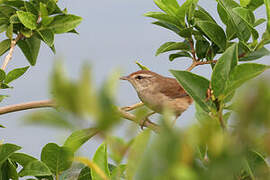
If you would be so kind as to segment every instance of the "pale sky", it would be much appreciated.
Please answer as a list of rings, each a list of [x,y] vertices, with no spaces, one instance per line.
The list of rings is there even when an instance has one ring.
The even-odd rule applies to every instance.
[[[173,62],[169,62],[167,54],[162,55],[155,57],[155,52],[158,47],[165,42],[170,41],[181,41],[174,33],[157,26],[151,24],[153,20],[143,16],[144,13],[157,10],[152,0],[100,0],[96,1],[70,0],[64,0],[61,3],[61,8],[67,7],[69,12],[83,17],[83,21],[77,30],[81,35],[74,35],[70,34],[56,36],[55,45],[57,52],[56,56],[46,47],[43,45],[40,51],[36,66],[30,68],[26,74],[21,78],[13,83],[14,89],[10,90],[2,90],[2,94],[8,94],[11,96],[2,102],[2,106],[7,105],[36,100],[48,99],[50,97],[49,92],[49,77],[52,70],[55,57],[63,58],[69,74],[72,78],[78,77],[81,65],[86,61],[90,63],[93,67],[94,77],[97,86],[114,70],[120,68],[124,74],[128,74],[139,69],[134,62],[138,60],[155,72],[170,76],[169,69],[176,69],[183,70],[187,68],[191,60],[181,59],[177,59]],[[0,139],[4,139],[5,143],[14,143],[23,147],[22,152],[33,155],[39,158],[43,146],[49,142],[53,142],[62,145],[63,139],[71,133],[67,131],[61,131],[50,128],[28,126],[22,125],[22,116],[32,111],[24,111],[0,116],[0,123],[8,128],[0,129]],[[135,92],[131,85],[126,82],[120,82],[117,100],[120,105],[128,105],[133,104],[139,101]],[[28,65],[26,60],[18,48],[16,48],[13,59],[8,66],[8,70]],[[194,122],[194,107],[192,106],[177,120],[177,126],[184,127]],[[91,157],[101,141],[97,137],[94,141],[92,140],[83,147],[82,153],[86,156]],[[201,0],[200,5],[209,11],[216,18],[216,0]],[[210,74],[209,64],[196,68],[193,72],[209,78]],[[264,9],[261,8],[255,12],[258,17],[265,14]],[[119,127],[117,131],[117,135],[124,136],[123,127]],[[267,57],[257,62],[270,64]],[[261,26],[260,33],[265,29]],[[131,123],[124,121],[127,126]],[[1,34],[0,39],[4,39]],[[0,60],[3,61],[3,55]]]

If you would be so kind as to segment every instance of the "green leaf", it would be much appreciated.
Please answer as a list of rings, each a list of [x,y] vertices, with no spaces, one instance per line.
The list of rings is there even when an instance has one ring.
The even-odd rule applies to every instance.
[[[107,177],[110,177],[110,172],[108,166],[107,152],[107,148],[105,144],[101,144],[95,153],[94,158],[93,156],[93,161],[100,169],[101,170],[105,173],[106,176],[107,174]],[[97,172],[92,169],[91,170],[91,175],[93,180],[103,180],[102,176],[101,178],[100,176]]]
[[[8,173],[7,171],[9,179],[15,180],[19,180],[19,176],[16,169],[18,168],[13,164],[14,163],[9,160],[5,162],[9,163],[8,164]]]
[[[264,0],[265,5],[266,9],[267,17],[267,31],[269,35],[270,33],[270,0]]]
[[[54,44],[54,34],[52,30],[48,29],[44,29],[44,30],[37,31],[40,36],[45,43],[50,47]]]
[[[187,71],[182,71],[170,70],[171,73],[175,76],[177,80],[180,84],[185,90],[194,100],[204,111],[209,112],[210,112],[210,108],[209,104],[207,104],[206,100],[207,96],[206,98],[207,91],[209,87],[209,80],[203,77],[192,73]]]
[[[29,66],[25,66],[27,67],[19,68],[15,69],[9,72],[6,77],[4,81],[4,83],[8,84],[9,83],[19,78],[20,77],[28,70]]]
[[[15,12],[17,13],[19,19],[25,27],[30,28],[28,29],[35,30],[37,27],[37,16],[36,16],[33,14],[29,12],[19,11]]]
[[[192,56],[190,55],[191,54],[186,51],[180,51],[180,52],[172,54],[170,54],[169,59],[171,61],[175,60],[177,58],[183,57],[187,57],[192,59]]]
[[[149,13],[145,13],[144,16],[154,18],[165,22],[170,24],[174,25],[180,29],[182,27],[184,27],[179,23],[178,19],[173,16],[170,16],[170,15],[159,12],[147,12]]]
[[[135,62],[141,69],[142,70],[151,70],[149,68],[143,65],[137,61]]]
[[[142,158],[147,146],[150,139],[151,133],[149,130],[144,130],[146,131],[141,132],[135,139],[132,145],[131,145],[128,157],[127,164],[127,169],[126,171],[127,179],[134,179],[134,176],[138,168],[138,165],[143,158]]]
[[[3,164],[9,157],[10,156],[16,151],[20,150],[22,148],[18,146],[13,144],[5,143],[7,144],[4,144],[0,145],[0,167],[2,163]]]
[[[30,64],[33,66],[37,63],[36,62],[39,52],[40,46],[40,39],[34,36],[31,37],[26,39],[18,41],[18,45],[24,54]]]
[[[10,24],[7,29],[6,34],[6,36],[10,39],[14,38],[13,37],[13,24]]]
[[[6,78],[6,74],[4,70],[0,69],[0,82],[1,82]]]
[[[226,48],[226,37],[225,33],[221,27],[214,23],[206,21],[197,21],[196,24],[210,40],[214,42],[220,49],[225,50]]]
[[[265,56],[269,56],[270,55],[270,51],[264,47],[262,48],[261,48],[258,50],[254,51],[239,59],[239,61],[250,61],[259,59]]]
[[[176,16],[177,12],[178,11],[180,7],[176,0],[154,0],[155,4],[162,10],[168,14],[172,16]]]
[[[66,140],[63,146],[66,147],[72,151],[75,152],[86,142],[98,132],[98,130],[94,128],[89,128],[85,129],[79,130],[73,132]]]
[[[41,154],[41,161],[45,163],[51,171],[51,172],[55,174],[55,175],[60,173],[70,168],[73,160],[74,153],[68,148],[63,146],[64,147],[61,147],[54,143],[49,143],[43,147]]]
[[[260,25],[265,22],[266,22],[266,19],[262,18],[261,18],[257,20],[256,20],[254,24],[254,27],[256,27]]]
[[[238,48],[237,44],[233,44],[232,46],[227,49],[219,59],[214,68],[213,71],[211,79],[211,86],[214,92],[215,97],[219,98],[220,95],[224,95],[224,93],[227,81],[229,79],[229,75],[230,73],[238,63]]]
[[[190,50],[190,46],[187,43],[183,42],[167,42],[163,44],[163,46],[162,44],[158,50],[157,49],[156,56],[157,56],[162,53],[174,50]]]
[[[37,159],[33,157],[23,153],[13,153],[10,157],[11,160],[16,162],[18,163],[23,167],[24,167],[28,164],[33,161],[36,161]]]
[[[161,21],[158,21],[151,23],[162,27],[166,29],[168,29],[174,32],[179,35],[180,31],[178,27],[174,25]]]
[[[50,170],[43,162],[36,160],[30,162],[19,172],[19,176],[21,177],[28,176],[48,176],[52,175],[51,171]]]
[[[197,40],[196,44],[196,48],[194,49],[196,49],[196,53],[198,58],[201,59],[205,58],[207,53],[210,46],[210,43],[208,41],[204,40]]]
[[[0,102],[2,102],[6,97],[10,97],[7,95],[0,95]]]
[[[252,0],[240,0],[240,4],[242,7],[246,7],[251,1]]]
[[[77,180],[92,180],[91,173],[91,171],[89,167],[84,167],[80,172],[80,173]]]
[[[206,10],[199,6],[198,5],[198,10],[196,10],[194,14],[194,18],[196,18],[201,21],[206,21],[214,23],[216,23],[216,22],[213,18]]]
[[[19,19],[17,14],[15,14],[11,16],[9,20],[10,23],[15,24],[21,23]]]
[[[81,23],[82,19],[81,17],[73,15],[59,15],[55,16],[53,21],[48,26],[54,33],[59,34],[68,32],[74,29]]]
[[[39,14],[39,13],[32,2],[30,2],[24,1],[24,5],[26,10],[28,11],[26,12],[29,12],[33,14],[38,16]]]
[[[47,17],[48,17],[48,12],[46,4],[45,4],[41,2],[40,3],[40,10],[41,16],[42,18]]]
[[[7,51],[10,49],[11,42],[10,39],[5,39],[7,40],[2,40],[4,41],[0,42],[0,56],[1,56]]]
[[[226,96],[230,95],[233,91],[239,87],[247,81],[259,75],[265,71],[266,70],[270,68],[270,66],[267,66],[262,64],[248,63],[244,63],[246,64],[241,64],[235,67],[232,72],[231,72],[228,80],[228,84],[225,91],[225,96]]]
[[[247,8],[248,8],[254,11],[255,10],[259,7],[264,4],[264,0],[250,0],[250,2],[247,6]]]

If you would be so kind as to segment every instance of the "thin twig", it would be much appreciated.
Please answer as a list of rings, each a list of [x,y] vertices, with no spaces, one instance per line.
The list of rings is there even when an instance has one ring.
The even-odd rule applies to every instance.
[[[11,41],[10,49],[9,52],[5,58],[4,63],[2,65],[1,69],[4,70],[5,70],[7,65],[12,58],[14,50],[15,47],[18,41],[22,38],[22,34],[18,34],[16,38],[12,40]]]
[[[40,101],[36,101],[24,103],[12,105],[7,106],[3,107],[0,107],[0,115],[3,114],[5,114],[13,112],[21,111],[31,109],[41,108],[48,107],[55,107],[55,103],[51,100],[44,100]]]
[[[213,60],[209,61],[194,61],[191,65],[187,70],[188,71],[190,71],[194,68],[199,65],[210,64],[215,63],[218,61],[216,60]]]

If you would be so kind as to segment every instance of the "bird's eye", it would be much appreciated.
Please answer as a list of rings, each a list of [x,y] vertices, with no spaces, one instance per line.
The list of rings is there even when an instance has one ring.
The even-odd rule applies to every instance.
[[[140,76],[138,76],[135,78],[139,80],[143,79],[143,77],[139,75]]]

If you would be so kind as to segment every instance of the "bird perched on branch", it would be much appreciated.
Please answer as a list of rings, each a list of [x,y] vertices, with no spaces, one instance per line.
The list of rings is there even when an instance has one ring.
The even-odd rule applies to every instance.
[[[177,80],[173,78],[165,77],[154,72],[146,70],[140,70],[129,75],[121,77],[120,79],[129,81],[135,89],[140,99],[146,106],[152,110],[157,113],[163,113],[164,108],[168,108],[173,111],[177,119],[189,106],[193,101],[192,99],[185,91],[177,81]]]

